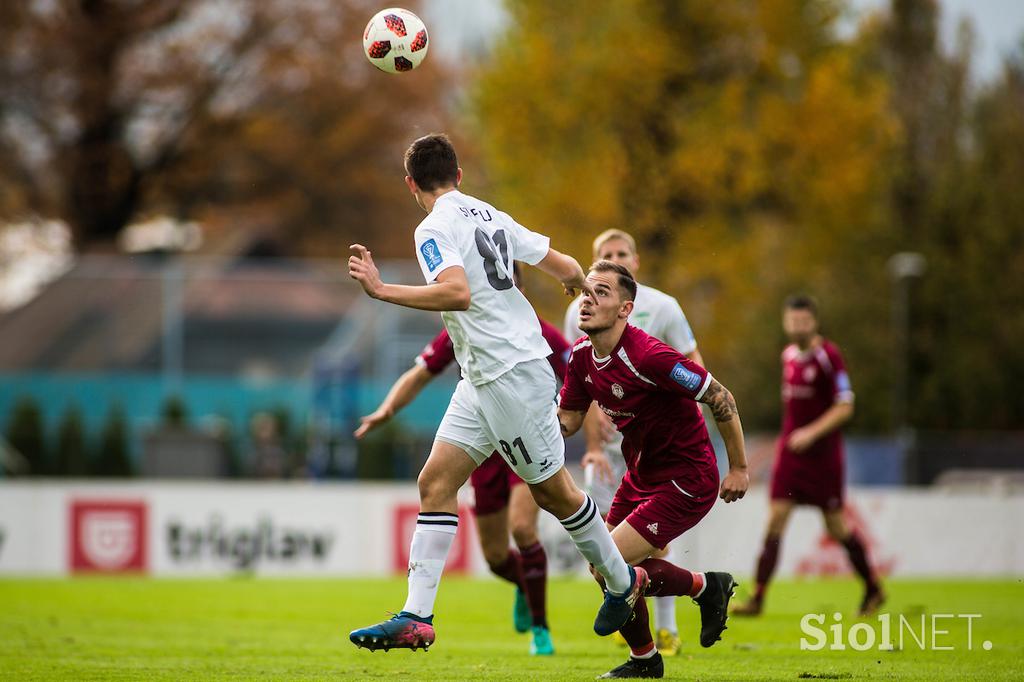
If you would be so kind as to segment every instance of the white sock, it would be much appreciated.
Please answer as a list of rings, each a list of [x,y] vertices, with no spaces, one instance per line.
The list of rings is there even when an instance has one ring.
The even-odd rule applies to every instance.
[[[625,593],[630,587],[631,580],[628,567],[623,559],[598,511],[597,507],[589,495],[585,495],[584,502],[576,512],[560,522],[567,531],[579,551],[605,579],[607,589],[613,594],[620,595]]]
[[[432,616],[440,580],[446,559],[457,531],[458,515],[442,512],[420,512],[411,544],[408,573],[408,595],[403,611],[425,618]]]
[[[700,576],[702,580],[702,585],[700,589],[697,594],[692,597],[696,598],[702,595],[706,588],[707,584],[707,577],[705,573],[694,573],[694,576]]]
[[[654,655],[658,653],[657,647],[652,645],[650,651],[644,654],[638,655],[634,653],[630,653],[631,657],[638,660],[643,660],[653,658]]]
[[[678,629],[676,619],[676,596],[664,596],[654,597],[655,631],[665,629],[674,634],[678,634]]]

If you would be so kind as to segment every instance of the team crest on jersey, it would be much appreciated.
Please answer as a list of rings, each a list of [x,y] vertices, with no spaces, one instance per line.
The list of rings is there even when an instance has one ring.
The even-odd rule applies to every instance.
[[[658,533],[658,523],[656,522],[654,523],[648,524],[647,528],[652,535],[657,535]]]
[[[588,374],[586,377],[585,382],[592,383],[593,385],[593,382],[590,375]]]
[[[435,239],[431,238],[425,242],[420,246],[420,250],[426,264],[431,273],[441,264],[443,260],[437,245]]]
[[[815,379],[816,373],[814,366],[808,366],[804,368],[803,375],[804,380],[809,383]]]
[[[624,391],[621,385],[616,383],[611,384],[611,390],[614,396],[619,399],[622,399],[624,395]]]

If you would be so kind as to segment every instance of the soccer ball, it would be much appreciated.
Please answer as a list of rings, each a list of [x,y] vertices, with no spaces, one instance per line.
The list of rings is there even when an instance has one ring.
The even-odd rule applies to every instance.
[[[418,66],[426,55],[428,47],[428,37],[425,25],[415,14],[405,9],[397,8],[389,8],[379,12],[369,21],[364,32],[363,41],[364,51],[369,61],[379,69],[388,73],[396,73],[410,71]]]

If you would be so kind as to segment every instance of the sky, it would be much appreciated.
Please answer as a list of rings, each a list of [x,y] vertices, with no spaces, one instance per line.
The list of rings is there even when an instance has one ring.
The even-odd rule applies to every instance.
[[[984,82],[997,77],[1000,72],[1003,56],[1024,40],[1024,0],[940,0],[942,29],[942,39],[947,46],[954,45],[957,27],[961,18],[967,17],[973,22],[976,34],[974,77]],[[855,13],[888,7],[890,0],[850,0]]]
[[[977,41],[973,76],[979,81],[991,80],[999,74],[1003,56],[1024,39],[1024,0],[940,0],[942,15],[942,36],[946,45],[954,45],[958,21],[963,17],[971,19],[976,29]],[[499,31],[507,19],[502,0],[424,0],[422,14],[432,38],[432,48],[447,58],[459,58],[463,47],[485,45],[489,38]],[[849,0],[854,15],[888,6],[891,0]]]

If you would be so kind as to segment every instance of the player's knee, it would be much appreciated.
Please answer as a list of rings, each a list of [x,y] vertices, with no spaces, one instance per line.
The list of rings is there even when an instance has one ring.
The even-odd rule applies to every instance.
[[[421,506],[430,508],[445,505],[457,494],[457,488],[453,491],[444,478],[428,473],[425,468],[420,474],[417,480]]]

